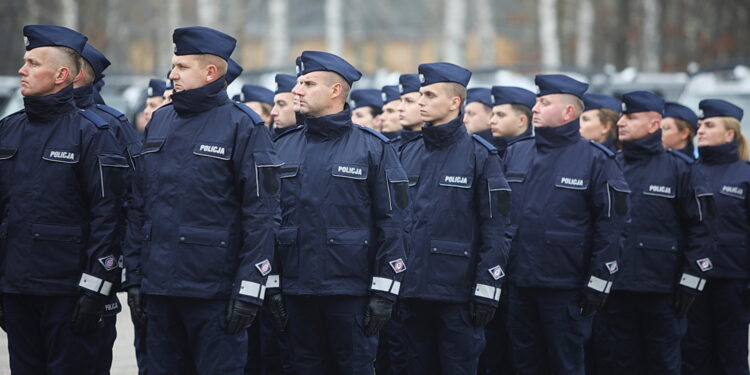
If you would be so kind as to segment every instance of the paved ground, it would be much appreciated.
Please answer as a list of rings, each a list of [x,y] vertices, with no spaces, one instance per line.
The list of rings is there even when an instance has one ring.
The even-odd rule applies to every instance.
[[[117,326],[118,335],[113,352],[113,363],[111,371],[111,375],[133,375],[137,374],[137,368],[135,360],[135,354],[133,346],[133,329],[129,310],[126,301],[126,293],[120,293],[119,298],[123,305],[123,311],[118,315]],[[4,331],[0,330],[0,375],[10,375],[9,369],[7,345],[7,339]]]

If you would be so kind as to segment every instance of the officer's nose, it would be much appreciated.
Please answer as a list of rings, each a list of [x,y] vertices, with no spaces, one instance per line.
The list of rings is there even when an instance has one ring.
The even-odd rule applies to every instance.
[[[616,125],[620,127],[625,126],[625,117],[623,114],[618,120],[616,124]]]
[[[531,112],[534,113],[539,113],[539,102],[536,102],[534,106],[532,107]]]
[[[26,76],[27,75],[27,71],[25,70],[26,64],[25,64],[21,66],[18,71],[18,74],[22,76]]]
[[[168,77],[169,79],[174,81],[179,79],[179,76],[175,73],[174,69],[172,69],[169,74]]]

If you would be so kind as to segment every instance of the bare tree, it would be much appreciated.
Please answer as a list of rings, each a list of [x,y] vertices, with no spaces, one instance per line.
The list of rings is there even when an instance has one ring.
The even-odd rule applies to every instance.
[[[465,26],[466,18],[466,0],[444,0],[444,19],[443,58],[447,61],[462,65],[464,58],[464,42],[466,30]]]
[[[660,71],[660,41],[661,37],[660,26],[660,7],[659,0],[643,0],[643,20],[642,47],[641,52],[643,59],[643,64],[642,69],[645,71]]]
[[[477,30],[480,48],[480,56],[479,66],[482,68],[487,68],[494,67],[495,63],[495,31],[493,23],[493,8],[490,0],[476,0],[477,24]]]
[[[561,64],[559,36],[557,29],[557,0],[539,0],[538,14],[540,27],[540,40],[541,64],[544,69],[553,70],[558,69]]]
[[[593,42],[592,38],[594,22],[594,9],[592,0],[580,0],[578,15],[577,43],[575,60],[577,67],[584,69],[588,69],[591,67]]]
[[[288,24],[288,0],[275,0],[268,3],[268,14],[269,28],[268,32],[269,56],[268,65],[272,68],[278,68],[287,64],[287,58],[290,42]]]
[[[328,52],[336,54],[341,54],[343,49],[343,23],[342,0],[326,0],[325,6],[326,38],[326,44]]]

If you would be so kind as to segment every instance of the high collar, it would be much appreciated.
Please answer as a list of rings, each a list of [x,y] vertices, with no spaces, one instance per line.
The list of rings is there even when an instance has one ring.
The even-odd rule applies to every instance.
[[[421,134],[421,130],[416,131],[405,128],[401,131],[400,135],[401,139],[405,142],[409,141],[417,137]]]
[[[738,161],[739,159],[738,146],[736,142],[731,142],[720,145],[714,146],[707,146],[699,147],[700,159],[703,163],[710,164],[726,164]]]
[[[382,132],[383,135],[389,139],[391,139],[391,140],[399,136],[401,132],[399,131],[395,131],[393,132]]]
[[[635,140],[633,141],[623,142],[622,147],[623,156],[627,159],[644,159],[658,153],[663,152],[664,149],[661,140],[661,130],[657,130],[656,132],[642,139]]]
[[[676,151],[680,152],[686,155],[692,159],[695,159],[695,155],[694,151],[695,151],[694,147],[691,145],[689,144],[685,146],[687,147],[677,150]]]
[[[572,144],[580,139],[580,128],[578,118],[564,125],[555,127],[537,127],[535,130],[535,141],[537,148],[541,150],[559,148]]]
[[[73,94],[76,106],[81,109],[86,109],[91,107],[96,104],[94,96],[94,88],[92,84],[89,84],[73,89]]]
[[[197,88],[173,93],[172,98],[175,111],[181,116],[187,116],[201,113],[221,105],[229,101],[229,98],[226,92],[225,80],[221,78],[204,86]]]
[[[317,117],[304,116],[305,130],[306,134],[315,137],[326,139],[331,139],[340,137],[352,129],[353,125],[351,119],[351,110],[347,104],[345,104],[344,109],[338,113]]]
[[[481,137],[491,143],[492,141],[493,143],[493,137],[491,129],[486,129],[475,133],[476,135]]]
[[[422,133],[425,144],[429,149],[438,149],[454,143],[459,139],[468,135],[465,127],[463,123],[463,114],[461,114],[455,119],[442,125],[436,126],[430,123],[426,123],[422,129]]]
[[[35,122],[45,122],[75,110],[76,108],[73,96],[73,87],[72,83],[56,93],[48,95],[35,97],[23,97],[25,111],[29,119]]]

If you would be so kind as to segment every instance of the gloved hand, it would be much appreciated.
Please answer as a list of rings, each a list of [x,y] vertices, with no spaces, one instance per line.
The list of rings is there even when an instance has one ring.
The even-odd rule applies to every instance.
[[[104,299],[86,295],[82,295],[77,302],[73,314],[71,323],[73,331],[78,334],[83,334],[91,331],[97,328],[102,313],[104,308]]]
[[[487,325],[493,318],[496,311],[496,307],[480,303],[470,302],[470,313],[475,327],[483,327]]]
[[[684,317],[695,300],[699,293],[699,291],[695,289],[678,286],[675,292],[674,297],[674,306],[676,313],[678,317]]]
[[[376,294],[372,294],[365,312],[364,322],[365,328],[365,333],[367,337],[376,336],[390,318],[394,302],[387,299]]]
[[[234,335],[241,332],[250,326],[258,312],[259,306],[248,302],[233,299],[229,301],[228,308],[226,333]]]
[[[269,295],[268,294],[266,302],[273,317],[274,321],[279,333],[284,334],[286,331],[286,327],[288,320],[288,316],[287,312],[285,308],[283,297],[281,293]]]
[[[133,287],[127,288],[127,302],[130,308],[131,312],[132,319],[142,324],[146,322],[146,295],[141,294],[140,287],[135,286]]]
[[[583,291],[581,299],[579,303],[580,311],[580,315],[585,317],[589,316],[598,311],[603,307],[606,301],[608,294],[600,292],[591,288],[587,287]]]

